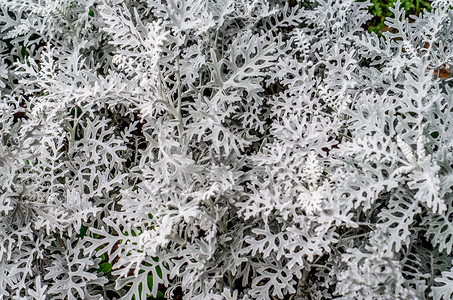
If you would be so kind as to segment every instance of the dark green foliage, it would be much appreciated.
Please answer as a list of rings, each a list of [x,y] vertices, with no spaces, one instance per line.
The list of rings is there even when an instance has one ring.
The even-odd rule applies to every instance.
[[[394,6],[395,0],[371,0],[372,5],[369,10],[373,16],[373,19],[367,22],[366,25],[369,32],[373,31],[377,33],[381,33],[385,28],[384,20],[388,17],[393,17],[393,13],[391,12],[389,8]],[[402,7],[405,9],[407,16],[412,15],[417,15],[425,9],[429,11],[431,10],[431,1],[421,0],[401,0]],[[359,0],[360,3],[365,1]]]

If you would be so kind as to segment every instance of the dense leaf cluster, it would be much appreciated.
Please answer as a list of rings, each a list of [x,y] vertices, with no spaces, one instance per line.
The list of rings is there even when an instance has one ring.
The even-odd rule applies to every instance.
[[[379,32],[386,29],[385,20],[388,17],[393,17],[392,9],[396,0],[370,0],[372,6],[368,8],[370,12],[374,17],[366,23],[366,27],[367,27],[369,31],[373,31],[379,34]],[[406,16],[413,15],[419,15],[424,9],[431,10],[431,0],[401,0],[401,4],[402,8],[406,11]]]
[[[453,123],[453,88],[450,77],[453,60],[453,12],[449,0],[433,0],[431,9],[408,19],[399,0],[391,10],[395,16],[385,21],[391,30],[379,36],[362,28],[372,16],[367,12],[371,2],[316,0],[303,2],[235,0],[0,0],[0,299],[142,299],[183,294],[186,299],[451,299],[453,292]]]

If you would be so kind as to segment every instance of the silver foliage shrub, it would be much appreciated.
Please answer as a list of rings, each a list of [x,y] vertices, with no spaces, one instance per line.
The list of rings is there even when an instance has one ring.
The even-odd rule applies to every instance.
[[[398,0],[386,24],[391,28],[380,37],[361,28],[370,17],[367,2],[325,0],[307,1],[290,5],[288,1],[220,0],[0,0],[0,299],[145,299],[165,290],[167,299],[176,291],[188,299],[449,299],[453,294],[453,139],[453,87],[449,76],[439,76],[453,66],[453,11],[450,1],[432,1],[433,11],[407,17]]]

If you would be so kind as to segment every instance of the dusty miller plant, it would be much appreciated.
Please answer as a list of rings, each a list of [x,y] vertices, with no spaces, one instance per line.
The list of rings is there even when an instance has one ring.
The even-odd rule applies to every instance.
[[[324,0],[295,3],[286,1],[218,0],[0,0],[0,299],[145,299],[164,291],[169,299],[175,291],[190,299],[451,299],[453,292],[452,248],[453,244],[453,91],[450,76],[439,76],[453,68],[453,12],[450,1],[432,1],[433,11],[407,17],[398,0],[393,10],[395,16],[385,21],[390,30],[380,37],[361,28],[371,17],[367,12],[370,2]]]

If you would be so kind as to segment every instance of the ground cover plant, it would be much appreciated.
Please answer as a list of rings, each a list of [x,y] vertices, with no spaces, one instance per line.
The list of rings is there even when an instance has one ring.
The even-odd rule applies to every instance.
[[[372,17],[369,2],[325,0],[308,1],[202,0],[0,0],[0,299],[143,299],[180,297],[192,299],[451,299],[453,292],[453,151],[453,86],[450,78],[452,65],[453,9],[449,0],[432,0],[431,9],[409,17],[398,0],[385,24],[390,29],[380,36],[363,28]]]

